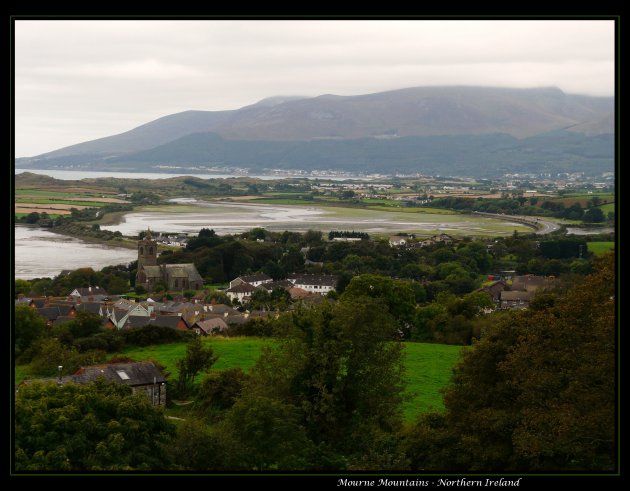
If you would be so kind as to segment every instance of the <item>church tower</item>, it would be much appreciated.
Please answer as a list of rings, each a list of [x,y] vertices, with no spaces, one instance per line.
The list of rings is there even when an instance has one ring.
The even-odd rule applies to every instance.
[[[143,239],[138,241],[138,271],[140,271],[143,266],[153,266],[157,265],[157,242],[153,240],[149,227]]]

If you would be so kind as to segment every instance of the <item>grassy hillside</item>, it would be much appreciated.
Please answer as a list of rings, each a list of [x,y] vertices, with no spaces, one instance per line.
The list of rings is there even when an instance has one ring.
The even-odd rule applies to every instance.
[[[407,370],[407,392],[410,397],[403,405],[405,420],[413,420],[418,414],[431,410],[443,410],[442,390],[449,382],[452,367],[456,362],[462,347],[436,344],[416,343],[405,343],[405,362]],[[247,337],[237,338],[217,338],[213,337],[203,340],[211,345],[215,353],[219,357],[213,369],[218,370],[234,367],[240,367],[247,371],[253,366],[258,358],[263,347],[275,345],[273,340]],[[128,348],[117,354],[127,356],[137,361],[152,360],[164,364],[172,379],[177,376],[176,361],[184,356],[186,343],[172,343],[170,344],[156,345],[139,348]],[[27,366],[18,366],[15,370],[15,380],[16,384],[29,376]]]
[[[464,348],[460,346],[420,343],[405,343],[406,349],[407,391],[412,397],[409,401],[405,402],[403,407],[406,420],[412,420],[419,414],[432,410],[443,411],[442,390],[448,385],[451,375],[452,369],[458,360],[460,352]]]
[[[614,248],[614,242],[610,241],[602,241],[600,242],[588,242],[587,245],[588,251],[598,256],[599,256]]]
[[[441,390],[447,385],[451,375],[451,370],[458,358],[461,346],[420,343],[405,343],[406,354],[405,358],[408,385],[407,392],[411,397],[404,405],[405,418],[410,421],[418,414],[431,410],[443,410]],[[220,370],[237,366],[247,370],[254,365],[263,346],[273,346],[272,342],[268,340],[246,337],[242,338],[209,338],[205,341],[209,343],[219,358],[213,369]],[[121,353],[136,360],[153,359],[165,365],[173,378],[178,375],[174,363],[185,354],[185,346],[182,342],[173,344],[159,345],[125,350]]]

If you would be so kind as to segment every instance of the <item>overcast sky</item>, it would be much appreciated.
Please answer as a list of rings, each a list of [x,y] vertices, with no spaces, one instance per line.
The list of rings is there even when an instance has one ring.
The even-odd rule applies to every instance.
[[[76,143],[124,132],[158,117],[190,109],[203,110],[235,109],[273,95],[315,96],[325,94],[353,95],[407,87],[430,85],[477,85],[522,87],[557,86],[566,92],[610,97],[614,91],[614,23],[610,21],[413,21],[15,21],[15,134],[16,156],[32,156]]]

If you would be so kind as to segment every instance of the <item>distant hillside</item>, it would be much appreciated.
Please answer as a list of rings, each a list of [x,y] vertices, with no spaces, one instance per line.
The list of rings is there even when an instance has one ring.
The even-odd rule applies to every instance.
[[[324,95],[312,98],[286,96],[272,97],[234,111],[188,111],[164,117],[124,133],[67,147],[37,157],[15,160],[18,167],[44,168],[54,166],[78,166],[113,170],[123,165],[127,168],[150,169],[153,165],[196,164],[243,166],[258,169],[267,168],[372,170],[382,172],[407,171],[430,172],[436,168],[443,173],[470,172],[474,175],[493,169],[516,171],[523,165],[547,171],[579,165],[597,173],[612,168],[613,99],[565,94],[558,88],[515,89],[461,86],[457,87],[420,87],[356,96]]]

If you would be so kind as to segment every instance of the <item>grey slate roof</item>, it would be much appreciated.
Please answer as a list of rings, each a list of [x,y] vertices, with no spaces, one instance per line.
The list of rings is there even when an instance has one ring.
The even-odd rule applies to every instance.
[[[255,273],[257,274],[240,276],[238,278],[247,283],[249,283],[261,281],[268,281],[273,279],[264,273]]]
[[[125,329],[131,329],[143,327],[149,325],[176,329],[180,320],[183,320],[185,324],[187,324],[184,318],[177,315],[158,315],[155,319],[145,316],[131,316],[127,318],[123,327]]]
[[[181,264],[169,264],[165,265],[167,273],[174,277],[179,277],[180,273],[184,277],[188,277],[189,281],[203,282],[203,278],[201,277],[193,263],[185,263]],[[172,274],[170,270],[175,270],[178,272],[176,274]]]
[[[144,271],[146,276],[150,278],[161,278],[162,276],[162,272],[160,266],[146,266],[146,265],[142,267]]]
[[[137,363],[123,363],[91,366],[79,369],[75,374],[66,379],[79,384],[86,384],[96,380],[101,377],[108,381],[125,385],[134,386],[153,385],[155,376],[155,382],[159,384],[167,381],[162,374],[152,362],[139,362]]]
[[[228,329],[227,323],[220,317],[215,317],[217,318],[212,318],[201,321],[197,321],[192,327],[194,328],[196,327],[202,330],[206,334],[211,334],[213,330],[218,330],[220,333]]]
[[[81,311],[87,312],[95,314],[99,314],[100,312],[101,306],[102,304],[98,302],[88,302],[84,303],[78,304],[74,307],[78,312]],[[107,310],[106,309],[104,305],[103,311]]]
[[[47,299],[45,298],[33,298],[32,300],[32,304],[37,308],[43,308],[46,304]]]
[[[76,289],[80,295],[82,297],[86,296],[102,295],[106,296],[108,295],[107,291],[103,288],[99,286],[92,286],[94,287],[82,288],[78,288]]]
[[[533,292],[525,291],[502,291],[500,294],[501,301],[518,301],[529,302],[533,298],[534,294]]]
[[[155,318],[151,320],[150,324],[157,326],[166,327],[176,329],[178,324],[180,320],[187,324],[185,318],[175,315],[160,315]]]
[[[239,314],[235,315],[230,315],[224,318],[224,321],[229,325],[240,325],[246,323],[248,319],[243,315],[242,314]]]
[[[235,312],[235,309],[224,304],[212,304],[207,306],[208,308],[208,312],[210,312],[214,314],[218,314],[231,313]]]
[[[257,288],[261,289],[265,289],[266,291],[271,292],[275,289],[279,288],[286,289],[293,287],[293,285],[290,281],[286,280],[281,280],[279,281],[275,281],[261,284]]]
[[[248,283],[241,283],[229,289],[225,291],[227,292],[232,293],[250,293],[255,291],[256,289],[257,288]]]
[[[48,307],[38,308],[36,309],[38,313],[46,319],[49,320],[54,320],[61,315],[60,311],[58,306],[54,306],[52,307]]]
[[[291,279],[294,285],[311,285],[330,286],[335,287],[338,281],[339,277],[335,275],[328,275],[306,274],[294,274],[289,276],[290,281]]]

